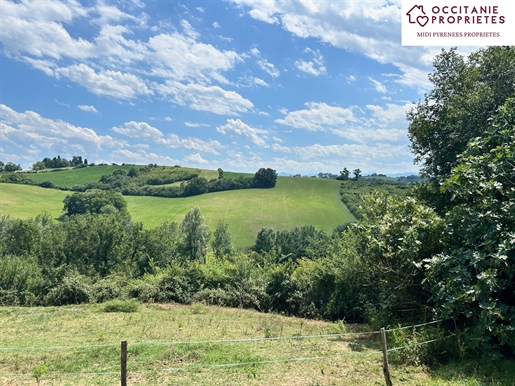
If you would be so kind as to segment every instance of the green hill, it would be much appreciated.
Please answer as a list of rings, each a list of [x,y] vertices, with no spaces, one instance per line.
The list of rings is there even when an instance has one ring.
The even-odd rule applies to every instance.
[[[227,221],[236,246],[252,245],[258,230],[267,225],[277,230],[306,225],[313,225],[328,232],[338,225],[354,220],[354,218],[345,205],[341,202],[339,194],[340,181],[308,178],[279,177],[276,188],[270,189],[249,189],[212,193],[184,198],[166,198],[131,196],[126,197],[129,211],[134,221],[142,221],[146,227],[154,227],[165,221],[182,221],[187,211],[196,205],[200,207],[212,231],[219,220]],[[54,218],[61,214],[64,198],[69,192],[24,185],[0,184],[0,213],[22,218],[34,217],[44,211],[50,212]],[[59,172],[51,174],[65,173]]]

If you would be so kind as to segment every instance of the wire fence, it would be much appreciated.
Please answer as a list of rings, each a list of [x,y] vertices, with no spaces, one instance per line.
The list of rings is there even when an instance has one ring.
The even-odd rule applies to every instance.
[[[379,349],[375,350],[371,349],[361,352],[349,352],[332,355],[321,355],[300,357],[280,358],[265,360],[246,361],[230,363],[200,364],[188,365],[148,370],[130,370],[131,374],[184,371],[204,369],[211,369],[228,368],[274,364],[281,363],[315,361],[352,357],[375,355],[398,351],[405,349],[428,344],[455,336],[455,334],[450,334],[445,336],[421,342],[416,342],[406,345],[387,349],[386,351]],[[333,334],[303,335],[256,338],[248,338],[213,340],[196,340],[161,342],[157,341],[130,343],[130,347],[153,346],[205,345],[240,343],[252,343],[294,340],[329,339],[341,340],[346,337],[369,336],[379,335],[382,331],[367,331],[365,332],[354,332]],[[66,350],[81,350],[94,348],[121,347],[116,342],[107,344],[97,344],[70,346],[37,346],[15,347],[0,347],[0,352],[33,351]],[[121,376],[124,370],[120,371],[76,372],[47,372],[48,376]],[[390,333],[397,331],[419,328],[440,323],[444,320],[437,320],[426,323],[387,329],[383,331]],[[23,377],[34,377],[32,373],[0,373],[0,377],[6,378]]]

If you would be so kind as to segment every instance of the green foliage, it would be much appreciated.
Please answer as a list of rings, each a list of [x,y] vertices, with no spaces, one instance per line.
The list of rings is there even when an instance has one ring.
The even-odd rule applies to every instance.
[[[394,331],[388,332],[387,339],[389,348],[404,347],[404,349],[393,352],[390,356],[390,360],[392,363],[415,366],[419,366],[423,365],[430,366],[461,359],[461,354],[458,336],[451,333],[441,326],[427,326],[410,329],[394,329],[402,326],[391,326]],[[431,342],[426,344],[425,342]]]
[[[133,299],[125,300],[120,300],[117,299],[108,301],[103,304],[103,312],[113,312],[130,313],[137,312],[139,308],[140,304],[137,300]]]
[[[94,296],[89,278],[76,272],[70,271],[63,278],[61,282],[56,287],[52,288],[46,296],[43,302],[47,305],[58,306],[70,304],[78,304],[87,303],[94,300]]]
[[[255,244],[253,249],[257,252],[262,253],[266,253],[272,251],[275,245],[276,239],[276,233],[273,228],[265,227],[257,233]]]
[[[277,179],[277,175],[276,171],[270,168],[260,168],[255,174],[253,179],[254,183],[254,187],[263,188],[272,188],[276,186]]]
[[[291,229],[279,231],[276,234],[275,246],[278,254],[281,260],[291,260],[295,261],[303,257],[307,257],[309,253],[308,248],[317,248],[316,244],[321,244],[322,249],[328,238],[324,231],[318,230],[312,225],[306,225],[301,227],[295,227]]]
[[[452,169],[458,162],[458,155],[464,151],[469,140],[481,135],[488,125],[488,121],[499,107],[503,105],[507,99],[515,94],[515,47],[498,47],[491,46],[472,53],[467,60],[457,53],[456,49],[444,50],[434,60],[435,71],[429,76],[434,88],[408,114],[411,147],[416,156],[415,161],[423,163],[423,171],[428,175],[437,179],[448,176]]]
[[[128,215],[127,207],[127,203],[121,194],[110,191],[90,190],[84,193],[77,192],[65,197],[64,202],[64,209],[65,215],[70,216],[81,214],[98,214],[104,212],[112,212],[113,210],[124,215]]]
[[[191,259],[197,260],[201,262],[205,262],[205,256],[209,240],[209,232],[208,227],[205,223],[204,218],[199,207],[195,207],[188,212],[181,224],[181,229],[183,236],[182,245],[184,253]]]
[[[41,377],[46,374],[47,374],[48,370],[48,366],[44,364],[39,364],[34,367],[32,371],[32,375],[36,380],[39,386],[41,378]]]
[[[37,302],[38,298],[43,292],[44,281],[41,270],[35,258],[31,257],[24,257],[8,255],[0,257],[0,304],[11,305],[22,305],[29,306],[33,305]]]
[[[7,162],[5,165],[2,163],[0,171],[9,172],[13,172],[17,171],[22,170],[21,166],[19,164],[15,164],[11,162]]]
[[[515,172],[515,99],[510,99],[497,113],[482,136],[471,140],[468,147],[460,157],[459,162],[443,185],[444,190],[452,195],[454,205],[446,218],[446,231],[452,237],[445,252],[434,256],[427,260],[427,281],[431,284],[433,297],[444,317],[451,316],[466,329],[469,346],[487,351],[493,349],[508,350],[515,354],[515,331],[512,327],[515,323]]]
[[[338,180],[342,180],[344,181],[348,180],[350,175],[350,172],[345,166],[344,169],[341,171],[339,176],[335,178]]]
[[[221,257],[225,255],[231,255],[233,248],[232,241],[232,237],[229,231],[227,222],[222,221],[218,223],[213,235],[211,242],[211,247],[214,252],[216,257]]]
[[[386,192],[390,195],[402,198],[406,196],[409,188],[403,184],[376,182],[352,181],[342,182],[340,188],[340,193],[341,199],[345,204],[353,215],[358,219],[362,219],[363,211],[366,209],[363,201],[363,197],[368,194],[371,194],[375,192]]]
[[[423,316],[429,293],[422,283],[424,275],[421,265],[422,261],[443,250],[444,244],[442,238],[443,221],[432,209],[420,204],[413,198],[398,199],[384,194],[377,193],[364,198],[365,211],[361,220],[351,228],[357,236],[357,247],[360,258],[355,267],[367,285],[375,288],[375,297],[370,299],[371,313],[380,325],[407,318],[402,314],[407,310],[417,308],[419,317]]]

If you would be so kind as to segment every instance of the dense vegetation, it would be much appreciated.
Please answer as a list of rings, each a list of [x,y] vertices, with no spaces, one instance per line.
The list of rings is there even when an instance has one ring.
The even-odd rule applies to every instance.
[[[453,50],[444,51],[435,58],[435,71],[430,77],[435,89],[409,113],[410,135],[417,160],[423,163],[427,182],[418,185],[403,197],[388,191],[376,192],[362,199],[361,208],[355,210],[359,221],[328,234],[310,226],[278,231],[266,226],[258,232],[252,248],[235,249],[226,224],[220,222],[211,236],[200,210],[194,207],[180,223],[168,222],[148,230],[128,217],[121,197],[96,190],[76,193],[65,201],[65,214],[59,223],[44,215],[27,220],[4,217],[0,222],[0,301],[5,304],[36,304],[53,305],[104,301],[116,298],[137,298],[143,301],[201,302],[279,312],[294,315],[367,322],[377,325],[444,319],[443,327],[457,332],[461,350],[480,350],[483,355],[515,355],[515,47],[492,47],[475,52],[467,62]],[[253,183],[267,188],[266,173],[255,173]],[[345,195],[350,182],[344,181],[341,192]],[[82,209],[70,212],[70,202]],[[195,176],[200,187],[207,185]]]

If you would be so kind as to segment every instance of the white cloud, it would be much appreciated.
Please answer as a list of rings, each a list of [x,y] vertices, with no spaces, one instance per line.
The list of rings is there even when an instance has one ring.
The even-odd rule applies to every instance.
[[[186,105],[195,110],[206,111],[221,115],[238,115],[238,113],[246,112],[253,107],[252,102],[233,91],[228,91],[223,89],[218,86],[206,86],[199,84],[184,84],[174,81],[168,81],[163,84],[154,84],[154,89],[158,92],[165,96],[169,96],[172,102],[184,106]]]
[[[323,57],[319,50],[315,51],[308,48],[303,53],[311,53],[313,56],[313,60],[309,61],[301,60],[294,62],[295,66],[300,70],[311,75],[317,76],[321,75],[326,74],[326,68],[324,65]]]
[[[187,121],[183,123],[186,125],[184,126],[191,127],[195,127],[193,128],[200,127],[209,127],[209,124],[201,123],[191,122]]]
[[[274,64],[273,64],[269,62],[265,59],[262,59],[258,61],[258,66],[264,71],[269,74],[272,78],[276,78],[280,76],[280,71],[275,68]]]
[[[111,155],[113,159],[119,162],[133,163],[140,164],[145,164],[154,163],[164,165],[173,165],[182,163],[179,160],[166,156],[159,155],[153,152],[148,153],[144,150],[140,149],[135,152],[125,149],[120,149],[112,152]]]
[[[305,104],[308,108],[308,109],[294,111],[288,113],[284,119],[277,119],[275,122],[296,128],[305,129],[309,131],[318,131],[325,130],[328,128],[335,128],[348,124],[346,123],[356,121],[352,108],[346,108],[331,106],[324,103],[309,102]]]
[[[98,113],[98,111],[94,106],[86,105],[78,105],[78,108],[83,111],[87,112]]]
[[[386,87],[380,82],[376,80],[371,77],[369,77],[369,79],[372,83],[373,84],[376,91],[380,93],[386,93],[387,91]]]
[[[217,29],[220,28],[220,24],[217,22],[213,22],[212,24],[213,28]]]
[[[257,85],[265,87],[270,87],[268,83],[267,83],[263,80],[259,78],[253,78],[254,84]]]
[[[194,153],[196,154],[187,155],[189,156],[184,157],[184,161],[188,163],[189,164],[193,164],[193,166],[201,165],[204,166],[209,164],[209,161],[203,158],[199,153]]]
[[[197,152],[208,153],[218,155],[220,154],[218,150],[225,148],[221,143],[215,140],[204,141],[204,140],[197,138],[193,138],[189,137],[185,139],[180,137],[175,134],[169,134],[167,137],[163,138],[156,139],[156,143],[163,145],[170,148],[180,148],[197,151]]]
[[[156,140],[164,136],[161,131],[145,122],[139,122],[131,121],[129,122],[125,122],[123,127],[113,127],[112,130],[117,133],[125,135],[129,137],[134,138],[150,140]]]
[[[266,147],[267,145],[263,138],[267,138],[268,132],[265,130],[251,127],[243,122],[239,119],[228,119],[226,125],[221,126],[217,127],[217,131],[223,134],[227,134],[232,132],[238,135],[249,138],[254,144],[260,147]]]
[[[85,87],[96,95],[105,95],[125,99],[130,99],[138,95],[151,95],[153,93],[141,79],[134,75],[111,70],[101,71],[98,73],[86,64],[79,64],[61,68],[56,71],[57,76],[63,76]]]
[[[46,154],[58,154],[69,156],[76,154],[96,154],[104,148],[125,146],[127,142],[115,139],[110,136],[100,136],[91,128],[79,127],[64,121],[45,118],[32,111],[18,112],[0,103],[0,117],[2,124],[0,128],[3,151],[23,154],[27,154],[27,149],[31,149],[34,154],[42,152]]]
[[[170,34],[161,34],[150,38],[148,44],[153,65],[152,74],[157,76],[171,79],[179,81],[199,82],[205,84],[209,84],[215,81],[225,83],[229,83],[221,73],[233,68],[236,63],[244,61],[242,57],[234,51],[221,51],[209,44],[202,43],[197,41],[198,35],[188,23],[185,29],[186,35],[177,32]],[[187,24],[183,22],[183,27]]]
[[[309,1],[297,1],[293,2],[276,0],[265,1],[247,0],[230,0],[245,9],[252,18],[268,23],[276,23],[281,25],[283,29],[301,38],[315,38],[321,41],[346,50],[358,52],[381,63],[391,63],[398,67],[403,74],[399,81],[412,87],[428,87],[427,76],[421,76],[421,71],[427,74],[431,67],[432,58],[439,50],[434,47],[400,47],[401,6],[400,2],[376,0],[362,2],[346,0],[336,2],[326,1],[315,2]],[[309,70],[309,66],[305,63],[302,68]]]

